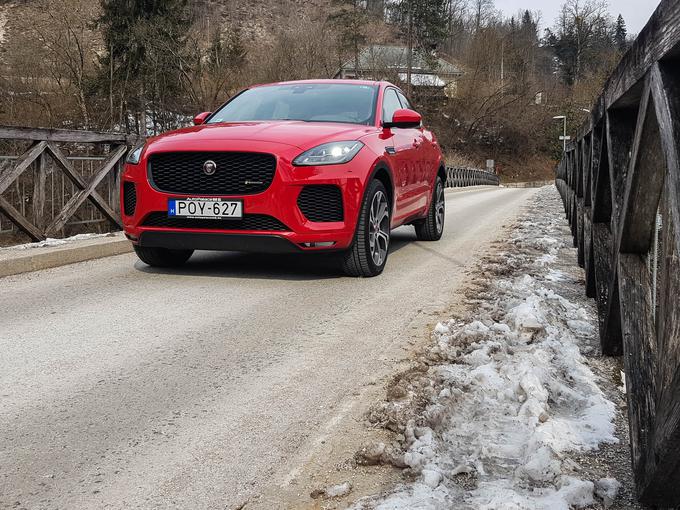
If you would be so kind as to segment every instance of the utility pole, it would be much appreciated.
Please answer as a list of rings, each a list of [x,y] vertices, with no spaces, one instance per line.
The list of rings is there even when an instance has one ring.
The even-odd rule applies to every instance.
[[[408,47],[407,54],[407,95],[410,99],[411,95],[411,85],[412,67],[413,45],[413,38],[412,3],[413,0],[408,0],[408,18],[407,43]]]

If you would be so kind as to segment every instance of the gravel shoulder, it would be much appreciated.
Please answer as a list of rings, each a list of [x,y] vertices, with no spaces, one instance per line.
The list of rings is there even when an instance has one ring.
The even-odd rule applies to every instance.
[[[621,387],[621,359],[600,356],[595,303],[585,297],[583,272],[576,263],[576,254],[555,188],[547,187],[534,196],[509,230],[507,240],[496,242],[471,272],[449,309],[438,314],[440,322],[410,340],[415,350],[408,363],[382,382],[382,394],[359,420],[365,427],[343,432],[344,441],[353,432],[355,452],[343,451],[344,463],[316,461],[310,470],[326,474],[314,481],[328,492],[316,491],[317,501],[311,508],[400,509],[489,508],[542,508],[637,509],[630,463],[625,395]],[[519,382],[519,403],[515,408],[512,395],[496,396],[492,378],[513,373],[513,365],[521,367],[522,380],[509,378],[507,390]],[[537,371],[532,375],[528,366],[521,365],[521,352],[534,350]],[[330,497],[335,491],[348,481],[354,490],[340,497]],[[481,386],[481,400],[471,400],[466,394]],[[479,451],[465,446],[477,441],[476,437],[486,437]],[[322,458],[337,459],[335,448],[327,448]],[[469,365],[473,379],[452,375],[466,370]],[[465,440],[467,421],[476,425]],[[523,424],[529,424],[528,437],[521,434]],[[507,346],[501,339],[510,334]],[[549,353],[559,356],[550,362]],[[551,431],[563,431],[551,438]]]

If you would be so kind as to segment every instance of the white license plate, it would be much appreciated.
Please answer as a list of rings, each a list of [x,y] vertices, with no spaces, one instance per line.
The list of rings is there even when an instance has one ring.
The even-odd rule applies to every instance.
[[[190,198],[188,199],[170,199],[168,202],[168,216],[173,217],[219,219],[228,218],[239,219],[243,217],[243,202],[240,200],[229,200],[217,198]]]

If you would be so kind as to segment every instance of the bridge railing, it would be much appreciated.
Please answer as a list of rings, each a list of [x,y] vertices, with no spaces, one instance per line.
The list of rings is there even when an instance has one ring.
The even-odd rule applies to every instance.
[[[680,0],[663,0],[649,22],[608,80],[590,118],[566,152],[557,169],[556,184],[562,196],[578,253],[579,264],[585,269],[587,295],[597,300],[601,346],[604,355],[624,355],[633,468],[639,500],[648,505],[668,507],[680,506],[680,306],[677,301],[680,292]]]
[[[0,214],[0,233],[6,235],[21,231],[34,241],[88,231],[121,229],[118,184],[123,161],[127,152],[135,140],[123,134],[83,131],[25,128],[0,126]]]
[[[447,167],[447,176],[446,187],[461,187],[481,185],[499,185],[500,181],[499,176],[493,172],[486,170],[464,167]]]

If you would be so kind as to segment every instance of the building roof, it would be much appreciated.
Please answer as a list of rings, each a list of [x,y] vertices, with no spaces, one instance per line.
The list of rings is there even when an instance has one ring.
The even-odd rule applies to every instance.
[[[433,74],[411,73],[411,84],[414,86],[441,87],[445,87],[446,82],[437,75]],[[409,74],[402,72],[398,73],[399,78],[402,82],[406,82]]]
[[[408,49],[404,46],[373,45],[365,47],[359,54],[358,64],[360,72],[373,72],[377,70],[386,68],[399,72],[405,72],[407,68],[407,57]],[[412,58],[412,72],[419,74],[433,74],[443,78],[452,78],[463,74],[462,70],[452,63],[439,57],[433,57],[436,65],[432,66],[422,54],[414,51]],[[353,71],[355,65],[353,60],[346,62],[340,70]]]

